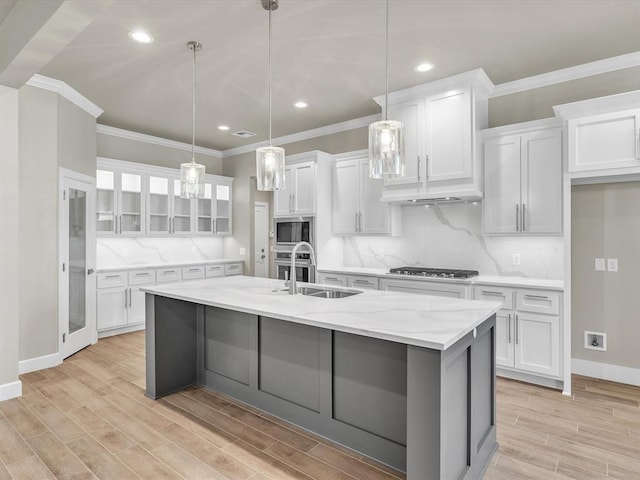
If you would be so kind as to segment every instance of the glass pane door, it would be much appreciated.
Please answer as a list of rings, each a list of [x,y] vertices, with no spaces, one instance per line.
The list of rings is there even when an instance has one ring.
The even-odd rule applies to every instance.
[[[114,176],[114,172],[101,170],[97,170],[96,179],[97,203],[97,208],[96,229],[98,233],[115,233],[116,226],[115,217],[115,199]]]
[[[174,179],[173,210],[173,226],[172,233],[177,234],[184,233],[191,233],[191,200],[189,199],[180,198],[180,179]]]
[[[132,233],[141,232],[142,228],[142,176],[137,174],[121,173],[121,220],[120,233]]]
[[[212,197],[213,185],[210,183],[205,183],[204,197],[197,200],[197,222],[196,226],[198,234],[207,233],[212,233],[213,229],[212,214]]]
[[[215,228],[214,233],[222,235],[230,233],[230,198],[231,190],[229,185],[216,185],[216,209]]]
[[[69,250],[69,304],[68,333],[72,334],[86,326],[86,284],[87,264],[86,260],[87,244],[87,227],[86,223],[87,201],[86,191],[69,188],[68,232]]]
[[[169,233],[169,178],[161,177],[149,176],[149,201],[148,205],[149,217],[149,233]]]

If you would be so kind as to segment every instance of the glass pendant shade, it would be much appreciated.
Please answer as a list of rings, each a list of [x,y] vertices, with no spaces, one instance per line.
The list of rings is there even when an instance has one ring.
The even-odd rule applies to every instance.
[[[370,177],[378,179],[401,177],[405,175],[405,163],[404,126],[402,122],[391,120],[383,120],[369,124],[369,155]]]
[[[268,146],[259,148],[256,151],[257,183],[257,189],[263,191],[273,191],[285,188],[285,149],[278,147]]]
[[[204,191],[205,166],[192,161],[187,163],[182,163],[180,167],[180,198],[202,198]]]

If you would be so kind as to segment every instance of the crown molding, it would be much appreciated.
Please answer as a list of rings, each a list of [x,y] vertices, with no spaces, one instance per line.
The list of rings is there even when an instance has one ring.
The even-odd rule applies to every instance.
[[[627,92],[603,97],[599,97],[565,104],[553,106],[555,115],[565,120],[578,117],[601,114],[640,108],[640,90]]]
[[[525,91],[592,76],[629,68],[640,66],[640,51],[639,51],[571,67],[514,81],[498,84],[490,95],[490,98],[513,94]]]
[[[145,134],[140,133],[100,124],[97,124],[96,130],[98,134],[102,134],[155,145],[191,152],[193,145],[185,143]],[[224,156],[222,151],[198,146],[195,146],[194,151],[199,154],[220,158]]]
[[[506,125],[485,129],[480,132],[483,139],[512,134],[521,134],[533,131],[539,131],[545,129],[562,128],[563,124],[562,119],[555,117],[548,118],[524,122],[511,125]]]
[[[95,118],[98,117],[105,111],[99,107],[78,92],[67,84],[65,82],[41,75],[35,73],[26,83],[27,85],[46,90],[53,91],[71,102],[91,115]]]
[[[272,139],[272,146],[283,145],[318,137],[360,128],[367,126],[371,123],[380,120],[381,114],[374,114],[368,116],[350,120],[305,131]],[[253,151],[260,147],[267,146],[269,142],[263,141],[222,151],[222,157],[225,158]]]

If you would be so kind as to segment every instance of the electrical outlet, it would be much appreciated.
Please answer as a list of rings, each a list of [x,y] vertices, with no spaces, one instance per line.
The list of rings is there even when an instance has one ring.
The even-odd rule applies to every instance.
[[[618,259],[607,259],[607,270],[611,272],[617,272],[618,270]]]
[[[384,260],[385,256],[385,253],[383,249],[379,249],[377,254],[376,257],[379,260]]]
[[[129,255],[129,250],[126,248],[124,248],[122,252],[122,256],[124,257],[128,257]]]
[[[246,255],[246,249],[244,248],[240,248],[239,251],[239,255],[242,256]]]
[[[512,254],[512,265],[515,266],[520,266],[521,264],[521,257],[519,253],[516,253]]]
[[[603,258],[595,258],[595,271],[605,271],[605,259]]]

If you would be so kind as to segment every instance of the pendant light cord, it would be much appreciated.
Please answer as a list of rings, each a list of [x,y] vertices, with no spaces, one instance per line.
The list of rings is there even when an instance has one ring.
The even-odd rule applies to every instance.
[[[193,50],[193,84],[192,107],[192,163],[195,163],[195,138],[196,116],[196,59],[197,43],[192,46]]]
[[[271,6],[268,12],[269,21],[269,25],[268,66],[268,104],[269,126],[269,146],[272,146],[272,88],[271,84],[272,70],[272,33]]]
[[[389,46],[388,38],[389,34],[388,17],[388,0],[385,0],[385,121],[388,120],[388,84],[389,70],[388,66]]]

